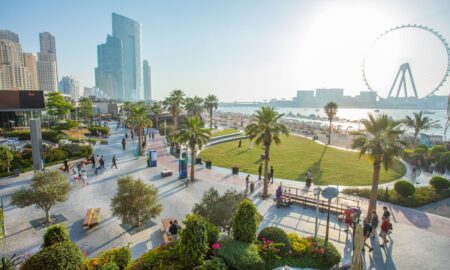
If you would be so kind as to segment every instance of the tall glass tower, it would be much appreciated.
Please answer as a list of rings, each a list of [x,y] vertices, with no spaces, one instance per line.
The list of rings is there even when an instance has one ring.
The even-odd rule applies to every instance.
[[[123,71],[124,93],[124,100],[130,100],[134,101],[141,100],[143,97],[142,67],[141,54],[141,24],[127,17],[112,12],[112,36],[119,39],[122,41],[123,51]]]

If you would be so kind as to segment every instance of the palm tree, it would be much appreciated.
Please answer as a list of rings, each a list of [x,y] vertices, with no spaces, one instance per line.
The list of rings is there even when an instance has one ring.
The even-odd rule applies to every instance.
[[[204,103],[204,105],[205,109],[209,112],[210,120],[210,128],[212,128],[213,124],[213,111],[218,108],[218,102],[219,102],[218,98],[214,95],[209,95],[205,98]]]
[[[159,126],[159,116],[163,111],[162,105],[161,102],[158,101],[151,104],[149,109],[155,116],[156,127],[158,130]]]
[[[406,116],[404,120],[403,121],[406,126],[410,128],[414,129],[414,138],[413,143],[415,144],[417,140],[417,137],[420,131],[429,129],[435,127],[438,122],[439,121],[435,121],[430,118],[426,116],[423,116],[423,110],[418,113],[414,112],[413,115],[415,117]]]
[[[175,134],[175,139],[178,143],[187,145],[191,153],[191,165],[190,182],[194,181],[195,177],[194,173],[195,173],[194,167],[195,161],[195,154],[196,148],[201,149],[203,145],[204,145],[209,141],[211,133],[210,133],[209,129],[203,128],[204,125],[200,118],[196,117],[197,116],[187,117],[180,130]]]
[[[385,170],[387,170],[391,167],[396,158],[402,153],[402,147],[405,143],[400,140],[400,136],[405,132],[401,127],[401,123],[390,118],[385,114],[383,114],[376,118],[371,114],[369,114],[369,119],[360,120],[365,127],[365,132],[355,132],[351,134],[359,136],[353,140],[352,147],[353,149],[358,148],[360,158],[364,155],[369,155],[370,159],[373,163],[373,170],[372,185],[369,204],[368,212],[367,216],[370,221],[372,210],[376,209],[379,179],[381,166],[382,164]]]
[[[169,111],[173,118],[174,122],[175,129],[179,128],[178,127],[178,118],[183,108],[183,106],[185,102],[185,97],[184,99],[185,94],[182,90],[176,89],[171,92],[169,96],[163,101],[163,105],[165,109]]]
[[[328,144],[331,144],[332,124],[332,122],[334,118],[337,113],[338,109],[338,104],[334,102],[329,102],[324,106],[324,110],[327,115],[329,122],[329,129]]]
[[[277,145],[281,143],[280,135],[290,135],[287,128],[283,123],[279,123],[279,119],[285,114],[280,114],[275,111],[273,107],[268,107],[262,106],[252,117],[252,123],[246,126],[245,131],[247,135],[249,135],[250,140],[255,140],[256,145],[260,145],[262,143],[264,146],[265,155],[264,162],[264,182],[263,197],[268,197],[268,164],[270,157],[270,147],[274,141]]]
[[[135,104],[131,106],[129,115],[127,119],[126,120],[127,125],[128,125],[133,128],[137,128],[138,143],[139,155],[143,154],[142,144],[143,130],[146,127],[150,127],[152,126],[152,122],[150,118],[148,117],[149,111],[148,107],[144,104],[140,102]]]
[[[201,113],[202,113],[204,109],[203,104],[204,100],[200,97],[196,96],[193,97],[195,98],[189,98],[191,97],[186,98],[185,107],[185,109],[189,115],[194,116],[201,118]]]

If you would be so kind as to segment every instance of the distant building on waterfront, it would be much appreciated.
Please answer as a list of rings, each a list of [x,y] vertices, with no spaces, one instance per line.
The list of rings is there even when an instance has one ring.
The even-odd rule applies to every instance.
[[[39,34],[40,44],[40,52],[38,52],[37,71],[38,75],[39,89],[50,92],[58,91],[58,78],[57,65],[56,48],[55,37],[48,32],[44,32]]]
[[[17,34],[7,30],[0,30],[0,90],[37,90],[36,82],[33,76],[33,67],[32,62],[28,54],[24,54],[19,41],[19,37]],[[30,65],[28,68],[26,64]]]
[[[144,92],[144,99],[147,100],[151,100],[151,66],[150,66],[148,61],[144,59],[143,64],[143,74]]]
[[[297,106],[304,107],[310,107],[315,105],[315,94],[314,90],[299,90],[298,92],[297,90],[297,95],[295,99],[295,103]]]
[[[342,103],[344,96],[343,91],[344,93],[344,89],[338,88],[322,88],[320,89],[316,89],[316,105],[320,107],[324,106],[325,105],[329,102],[331,102]]]
[[[82,96],[80,87],[79,82],[78,80],[70,76],[64,76],[61,80],[59,84],[59,91],[63,93],[71,96],[72,99],[76,101],[77,100]]]

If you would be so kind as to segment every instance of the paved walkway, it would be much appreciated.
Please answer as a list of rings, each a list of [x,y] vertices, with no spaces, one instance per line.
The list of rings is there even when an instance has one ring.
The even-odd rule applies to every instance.
[[[245,187],[244,175],[232,176],[228,170],[220,169],[208,170],[199,165],[196,168],[196,181],[187,188],[184,181],[177,178],[178,164],[175,158],[165,153],[162,138],[156,135],[155,141],[149,144],[149,149],[158,150],[158,168],[147,168],[144,156],[138,160],[134,157],[136,142],[129,141],[126,152],[121,149],[122,130],[118,135],[112,135],[109,140],[109,144],[96,146],[95,151],[109,161],[113,154],[117,154],[119,170],[109,169],[103,174],[95,176],[89,171],[89,186],[72,190],[69,200],[54,207],[52,213],[61,214],[67,219],[64,223],[68,226],[71,238],[90,256],[102,250],[131,243],[132,254],[135,259],[147,250],[157,246],[162,242],[160,219],[167,217],[182,219],[200,199],[204,191],[213,186],[222,192],[231,187],[242,191]],[[450,264],[450,259],[447,253],[450,248],[450,219],[423,212],[418,210],[388,205],[391,210],[394,226],[393,238],[386,249],[380,249],[376,238],[373,243],[375,249],[373,253],[366,252],[366,269],[443,269]],[[159,190],[159,197],[164,209],[161,216],[153,220],[148,229],[131,235],[122,227],[119,219],[112,217],[109,207],[111,198],[116,193],[116,180],[118,176],[128,174],[142,178],[145,182],[154,184]],[[29,225],[31,220],[43,217],[44,213],[40,210],[33,207],[20,209],[9,204],[9,197],[11,193],[21,187],[29,185],[32,173],[28,173],[16,178],[4,179],[0,180],[0,194],[4,199],[7,237],[0,241],[0,253],[9,253],[28,254],[36,252],[42,243],[43,230],[36,230]],[[313,210],[294,205],[286,209],[277,209],[271,199],[263,200],[255,194],[253,199],[264,219],[261,227],[277,225],[288,231],[294,231],[302,235],[311,235],[314,230],[315,214]],[[336,217],[332,217],[331,221],[330,239],[347,259],[350,255],[351,243],[341,224],[336,221]],[[101,207],[104,211],[102,224],[90,230],[83,229],[81,225],[86,209],[92,207]],[[271,194],[281,180],[284,185],[303,187],[303,182],[275,179],[275,184],[271,185]],[[166,168],[173,170],[175,175],[162,179],[158,174]],[[324,222],[325,216],[321,213],[319,235],[323,237],[325,230]],[[362,207],[367,208],[367,200],[362,200]],[[377,210],[381,213],[381,207]]]

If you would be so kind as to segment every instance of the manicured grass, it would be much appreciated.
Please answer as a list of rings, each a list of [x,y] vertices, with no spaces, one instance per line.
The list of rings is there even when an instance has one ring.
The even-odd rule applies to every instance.
[[[273,145],[271,149],[271,161],[269,165],[274,166],[274,171],[275,178],[298,180],[304,181],[308,169],[312,168],[315,184],[325,185],[329,184],[354,186],[363,185],[370,185],[372,180],[373,165],[364,157],[358,158],[358,153],[349,151],[340,150],[318,144],[310,140],[296,136],[282,137],[282,142],[279,146]],[[200,157],[204,160],[212,160],[214,166],[230,168],[236,165],[241,169],[239,171],[257,174],[259,164],[261,163],[260,156],[262,152],[262,146],[258,147],[254,145],[252,149],[249,148],[248,140],[242,140],[242,148],[237,148],[236,142],[230,142],[216,145],[208,148],[200,153]],[[396,161],[392,168],[386,172],[383,168],[380,177],[380,183],[390,182],[399,178],[405,174],[406,169],[400,161]]]
[[[240,132],[238,131],[240,130],[230,128],[226,128],[221,131],[214,133],[212,133],[211,137],[213,138],[215,137],[227,135],[234,133]]]

